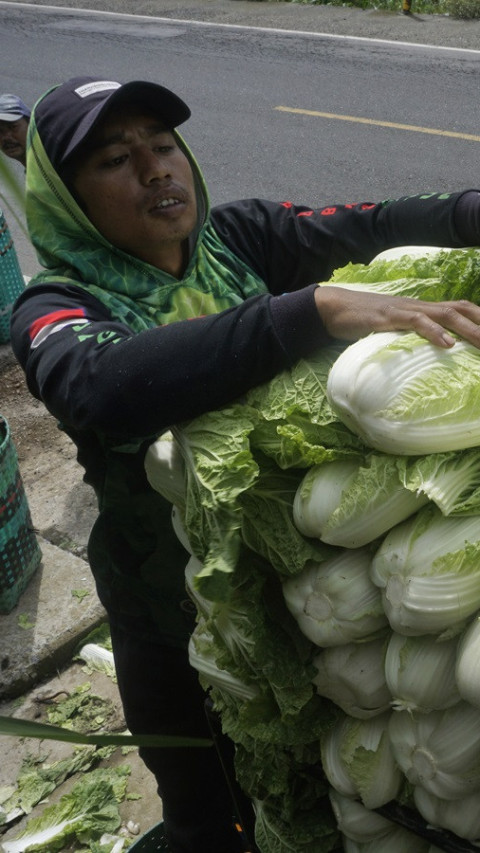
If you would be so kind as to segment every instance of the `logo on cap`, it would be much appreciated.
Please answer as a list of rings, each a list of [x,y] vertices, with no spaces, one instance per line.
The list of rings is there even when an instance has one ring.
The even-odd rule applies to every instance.
[[[81,86],[74,90],[77,95],[81,98],[84,98],[102,91],[113,90],[120,88],[121,84],[114,81],[95,81]]]

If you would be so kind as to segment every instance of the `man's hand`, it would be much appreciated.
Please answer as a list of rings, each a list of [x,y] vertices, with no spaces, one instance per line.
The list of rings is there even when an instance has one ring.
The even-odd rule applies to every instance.
[[[433,344],[446,348],[453,346],[455,342],[452,332],[480,349],[480,307],[466,300],[446,302],[429,302],[407,297],[398,297],[366,292],[360,292],[342,287],[323,285],[317,288],[315,292],[316,307],[327,331],[332,337],[339,340],[354,341],[372,332],[399,330],[415,331]]]

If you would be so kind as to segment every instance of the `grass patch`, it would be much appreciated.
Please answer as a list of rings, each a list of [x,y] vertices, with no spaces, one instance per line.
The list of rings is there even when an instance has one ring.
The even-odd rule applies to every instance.
[[[450,15],[455,18],[468,20],[475,19],[480,19],[480,0],[447,0],[447,7]]]
[[[480,0],[411,0],[411,13],[448,15],[453,18],[467,20],[480,19]],[[324,5],[350,7],[365,9],[373,9],[397,12],[402,11],[402,0],[364,0],[350,0],[346,2],[342,0],[291,0],[291,2],[313,5]]]

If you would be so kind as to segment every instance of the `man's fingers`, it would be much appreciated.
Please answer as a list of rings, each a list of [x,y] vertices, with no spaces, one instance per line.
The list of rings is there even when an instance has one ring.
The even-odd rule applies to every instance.
[[[456,338],[446,329],[427,315],[420,312],[409,312],[405,317],[405,325],[401,326],[396,323],[390,329],[397,330],[414,331],[435,345],[447,348],[451,347],[455,344]],[[479,347],[480,345],[480,337],[479,339]]]
[[[406,329],[410,328],[432,342],[441,346],[454,346],[456,335],[480,348],[480,311],[479,307],[468,302],[458,303],[423,303],[421,307],[417,304],[414,311],[407,311],[404,320],[407,324],[402,328]],[[399,328],[400,315],[391,318],[393,322],[392,329]]]

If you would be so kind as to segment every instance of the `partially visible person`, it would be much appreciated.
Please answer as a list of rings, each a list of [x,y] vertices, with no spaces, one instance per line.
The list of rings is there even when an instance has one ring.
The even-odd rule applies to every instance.
[[[21,163],[26,169],[26,156],[27,132],[31,114],[29,109],[19,97],[13,94],[5,93],[0,96],[0,149],[4,155]]]

